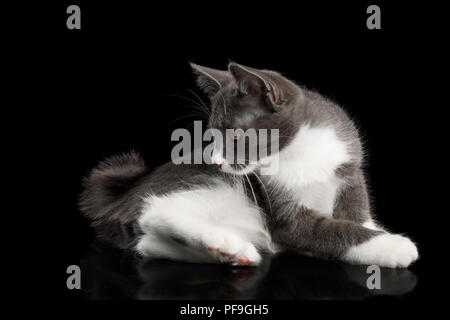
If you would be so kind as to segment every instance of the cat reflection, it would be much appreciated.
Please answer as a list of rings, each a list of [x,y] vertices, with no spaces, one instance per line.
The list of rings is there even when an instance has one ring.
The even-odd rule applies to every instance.
[[[378,296],[402,296],[410,292],[415,288],[417,280],[413,272],[406,269],[381,269],[381,289],[368,289],[366,284],[368,276],[365,266],[354,266],[338,262],[326,261],[295,255],[284,254],[268,259],[257,268],[247,267],[232,267],[224,265],[182,263],[164,260],[143,260],[121,250],[107,247],[99,243],[93,243],[81,262],[81,269],[83,273],[82,282],[84,297],[90,299],[140,299],[144,300],[201,299],[315,299],[363,299]]]

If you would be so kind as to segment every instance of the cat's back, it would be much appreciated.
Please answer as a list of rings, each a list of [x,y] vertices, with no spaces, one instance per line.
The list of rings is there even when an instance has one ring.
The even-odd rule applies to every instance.
[[[217,181],[226,182],[221,172],[211,165],[203,164],[175,164],[172,162],[167,162],[154,170],[144,178],[141,184],[139,185],[140,193],[159,195],[184,190],[189,190],[216,185]]]

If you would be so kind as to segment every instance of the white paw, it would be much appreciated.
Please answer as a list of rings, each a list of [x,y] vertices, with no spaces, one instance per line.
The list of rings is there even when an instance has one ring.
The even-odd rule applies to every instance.
[[[250,265],[254,266],[259,264],[261,261],[261,257],[254,245],[249,242],[243,240],[239,237],[232,234],[226,234],[219,232],[207,232],[202,237],[202,241],[205,247],[222,262],[230,263],[234,265]]]
[[[403,268],[407,267],[418,258],[418,251],[414,243],[408,238],[399,235],[389,234],[386,233],[378,235],[367,241],[357,246],[350,248],[344,257],[345,260],[352,263],[369,265],[374,264],[384,267],[397,268]]]

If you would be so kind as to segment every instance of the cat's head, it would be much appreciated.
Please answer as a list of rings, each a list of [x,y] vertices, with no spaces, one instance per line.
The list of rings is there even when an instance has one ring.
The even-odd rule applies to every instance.
[[[212,161],[225,172],[237,174],[249,173],[262,166],[267,165],[287,143],[297,129],[295,122],[295,109],[302,97],[301,88],[277,72],[246,67],[232,62],[228,66],[228,70],[224,71],[191,64],[197,79],[198,86],[204,91],[211,101],[211,114],[209,120],[208,127],[218,129],[221,133],[222,141],[216,141],[213,154]]]

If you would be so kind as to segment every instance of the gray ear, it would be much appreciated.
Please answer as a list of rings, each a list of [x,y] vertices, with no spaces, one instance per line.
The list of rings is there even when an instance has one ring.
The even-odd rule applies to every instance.
[[[210,68],[202,66],[192,63],[190,63],[193,70],[197,77],[196,81],[198,86],[202,90],[210,97],[214,96],[221,87],[225,85],[229,81],[230,81],[232,77],[228,71],[223,71]]]
[[[239,84],[240,89],[246,93],[251,92],[255,93],[266,94],[270,99],[273,103],[278,105],[284,103],[281,95],[281,91],[279,87],[279,81],[277,81],[277,77],[282,77],[275,72],[264,70],[260,70],[248,67],[232,62],[227,66],[230,72]]]

